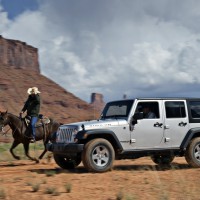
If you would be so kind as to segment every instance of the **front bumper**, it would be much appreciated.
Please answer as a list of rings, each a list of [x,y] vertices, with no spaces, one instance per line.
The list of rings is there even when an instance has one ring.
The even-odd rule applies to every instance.
[[[78,153],[83,151],[84,145],[85,144],[68,143],[70,144],[58,143],[48,143],[46,146],[47,150],[53,152],[55,154],[63,154]]]

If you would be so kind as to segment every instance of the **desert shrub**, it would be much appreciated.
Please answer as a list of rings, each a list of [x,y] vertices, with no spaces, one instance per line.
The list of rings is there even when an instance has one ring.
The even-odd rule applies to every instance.
[[[67,193],[70,193],[72,189],[72,184],[70,183],[66,183],[65,185],[65,189]]]
[[[123,192],[121,190],[117,193],[116,198],[116,200],[122,200],[124,196]]]
[[[54,187],[50,187],[46,188],[46,189],[45,193],[48,194],[54,194],[56,192],[56,188]]]
[[[46,171],[45,172],[46,176],[51,177],[49,176],[53,176],[57,173],[56,172],[52,170],[48,170]]]
[[[4,189],[2,188],[0,188],[0,199],[5,199],[6,198],[6,194]]]
[[[34,184],[32,184],[32,190],[33,192],[37,192],[40,188],[40,184],[38,183]]]

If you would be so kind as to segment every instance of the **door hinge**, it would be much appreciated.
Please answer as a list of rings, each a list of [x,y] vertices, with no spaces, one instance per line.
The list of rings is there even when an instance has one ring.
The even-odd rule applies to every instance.
[[[170,138],[165,138],[165,142],[169,142],[170,140]]]
[[[164,128],[165,129],[169,129],[171,127],[169,125],[165,125]]]
[[[132,139],[131,138],[130,143],[135,143],[136,141],[136,139]]]

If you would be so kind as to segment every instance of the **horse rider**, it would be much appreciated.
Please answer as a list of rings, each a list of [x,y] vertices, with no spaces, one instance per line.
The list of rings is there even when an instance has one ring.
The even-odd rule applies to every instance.
[[[35,141],[36,130],[35,125],[38,119],[39,114],[40,110],[40,96],[39,94],[40,92],[37,87],[32,87],[27,90],[27,92],[29,95],[20,113],[20,117],[26,110],[27,112],[27,116],[30,116],[31,120],[30,119],[30,124],[32,132],[32,137],[30,138],[30,142],[34,143]]]

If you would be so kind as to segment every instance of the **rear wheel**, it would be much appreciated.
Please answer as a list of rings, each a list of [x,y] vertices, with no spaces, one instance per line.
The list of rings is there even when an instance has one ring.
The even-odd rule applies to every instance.
[[[155,155],[151,156],[152,161],[157,164],[160,165],[167,165],[171,163],[173,161],[174,157],[173,155]]]
[[[189,165],[193,167],[200,167],[200,138],[198,137],[193,139],[192,139],[186,149],[185,158]]]
[[[55,154],[54,155],[54,159],[57,165],[64,169],[73,169],[78,166],[81,162],[81,155],[79,154],[77,154],[77,157],[72,159],[73,158],[67,158],[61,155]]]
[[[90,171],[97,172],[105,172],[109,170],[111,170],[115,156],[115,153],[113,148],[110,142],[104,139],[100,138],[99,139],[95,139],[90,141],[86,144],[82,153],[82,161],[84,165],[84,167]]]

